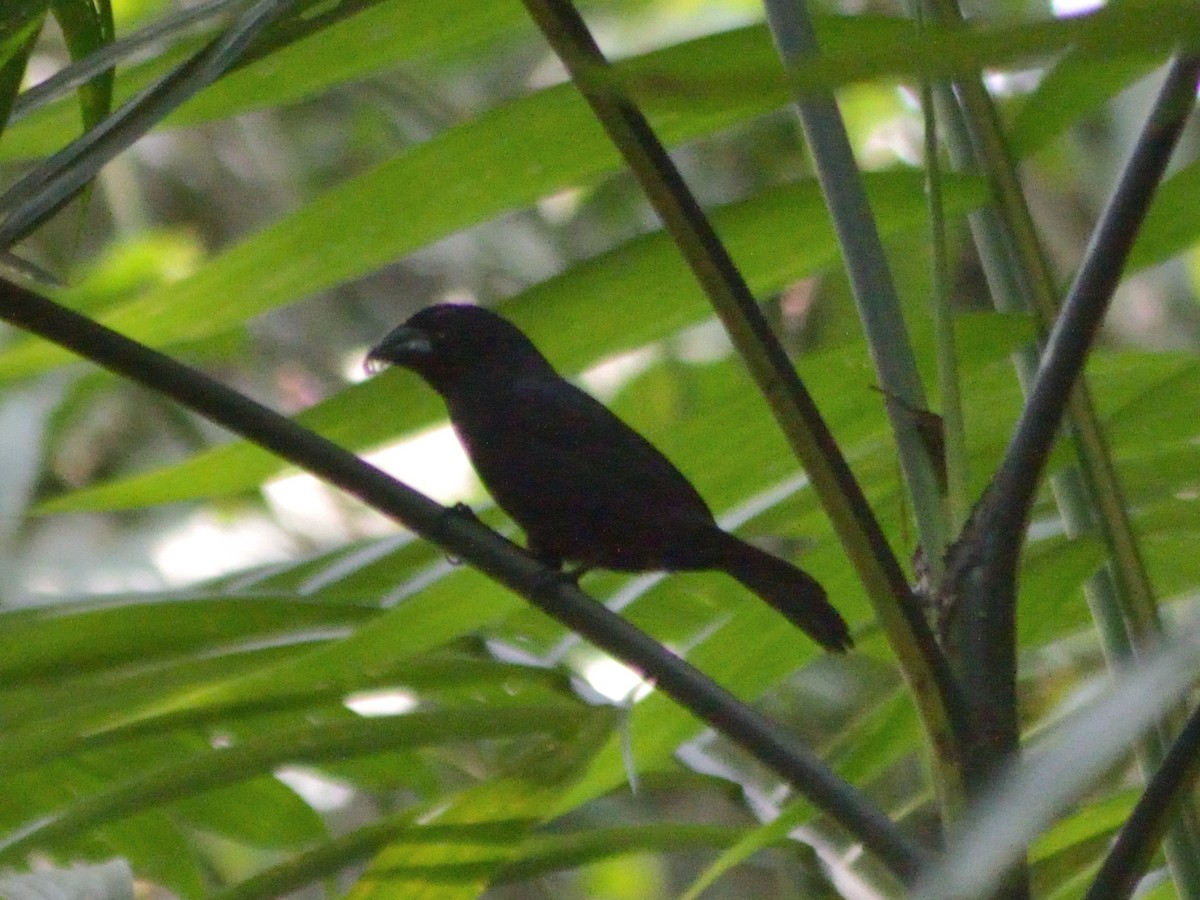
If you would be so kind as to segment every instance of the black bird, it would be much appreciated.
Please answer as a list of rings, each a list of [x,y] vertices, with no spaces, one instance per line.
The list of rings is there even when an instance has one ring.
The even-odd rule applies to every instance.
[[[723,531],[694,487],[657,449],[595,399],[560,376],[530,340],[516,327],[495,313],[473,306],[444,304],[426,308],[389,333],[366,357],[369,369],[392,363],[414,371],[445,399],[451,421],[478,474],[500,507],[526,532],[529,553],[557,569],[565,561],[617,571],[721,570],[735,578],[827,649],[841,652],[853,644],[846,623],[828,601],[821,585],[807,573]]]

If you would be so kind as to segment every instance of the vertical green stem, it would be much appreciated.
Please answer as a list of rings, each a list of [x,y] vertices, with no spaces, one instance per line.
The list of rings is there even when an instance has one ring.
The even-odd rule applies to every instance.
[[[939,581],[946,544],[946,524],[935,465],[922,440],[912,410],[924,410],[927,405],[896,289],[840,112],[834,99],[797,94],[794,100],[819,182],[828,206],[881,388],[900,403],[885,404],[895,436],[901,466],[912,501],[924,558],[935,583]],[[766,0],[767,19],[786,70],[791,71],[820,53],[804,0]]]
[[[921,91],[924,122],[924,153],[926,165],[928,202],[930,210],[932,271],[930,304],[937,366],[939,405],[941,417],[946,481],[946,503],[949,533],[958,533],[969,514],[968,473],[964,418],[959,381],[958,359],[954,331],[952,301],[946,289],[950,281],[946,230],[941,199],[941,167],[937,126],[932,87],[926,82]]]

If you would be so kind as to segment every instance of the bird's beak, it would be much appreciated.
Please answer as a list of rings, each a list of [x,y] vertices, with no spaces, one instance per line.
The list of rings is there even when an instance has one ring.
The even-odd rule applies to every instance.
[[[432,343],[427,333],[418,329],[403,325],[393,330],[368,353],[363,366],[369,374],[375,374],[390,365],[408,366],[417,363],[431,355],[433,351]]]

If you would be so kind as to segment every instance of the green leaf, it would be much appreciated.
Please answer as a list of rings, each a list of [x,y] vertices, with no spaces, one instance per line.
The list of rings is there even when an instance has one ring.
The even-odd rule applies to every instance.
[[[260,108],[296,102],[343,83],[374,74],[404,61],[430,54],[444,54],[494,36],[522,20],[520,8],[505,0],[489,0],[473,3],[451,0],[437,8],[438,16],[426,4],[353,0],[322,4],[310,2],[297,3],[291,14],[274,23],[247,52],[247,64],[210,87],[167,118],[168,123],[179,126],[233,116]],[[33,112],[14,128],[11,141],[0,150],[0,158],[13,159],[48,155],[72,138],[77,130],[71,109],[61,101]],[[116,78],[112,93],[121,103],[157,80],[216,33],[211,30],[200,36],[189,36],[148,60],[124,68]],[[325,7],[315,15],[313,6]]]
[[[502,769],[490,782],[480,784],[352,831],[264,871],[218,896],[223,900],[247,900],[276,897],[312,881],[332,875],[351,864],[378,853],[378,857],[354,891],[365,896],[387,890],[387,896],[403,896],[428,884],[442,898],[474,884],[476,893],[497,873],[512,872],[514,859],[517,867],[544,849],[539,842],[525,839],[544,817],[554,796],[575,777],[612,724],[612,717],[596,710],[581,720],[578,733],[530,751]]]
[[[110,0],[51,0],[51,9],[62,30],[72,60],[81,59],[111,43],[115,35],[113,16]],[[112,108],[113,74],[111,70],[99,74],[79,88],[79,102],[84,128],[91,128],[105,118]]]
[[[997,67],[1023,67],[1069,50],[1094,64],[1120,57],[1164,59],[1181,44],[1194,44],[1200,36],[1193,12],[1186,3],[1166,2],[1111,4],[1088,14],[990,26],[978,18],[965,26],[926,24],[920,27],[910,21],[861,16],[826,22],[820,37],[821,55],[796,66],[789,74],[794,90],[805,95],[821,95],[846,84],[874,80],[948,80],[957,75],[975,76],[982,69]],[[730,67],[709,63],[704,74],[694,80],[674,80],[669,73],[650,71],[625,75],[622,80],[642,96],[698,97],[707,102],[735,103],[776,82],[778,67],[765,78],[732,78]]]
[[[1091,114],[1101,111],[1104,104],[1161,63],[1161,58],[1155,55],[1140,57],[1133,55],[1098,60],[1094,55],[1074,52],[1061,59],[1042,80],[1037,89],[1022,102],[1010,128],[1010,141],[1014,154],[1020,158],[1032,155]]]
[[[277,849],[298,849],[305,845],[328,837],[328,832],[321,818],[313,808],[273,776],[264,776],[176,801],[172,811],[190,825],[223,837],[258,847]],[[255,810],[255,815],[246,815],[245,810]]]
[[[118,852],[127,861],[139,877],[160,885],[182,897],[203,897],[207,874],[190,837],[184,833],[172,816],[164,812],[152,811],[109,824],[101,841],[84,840],[78,843],[93,856],[106,857]]]
[[[231,600],[182,598],[168,601],[123,602],[119,600],[92,601],[69,616],[65,605],[0,613],[7,648],[0,669],[7,684],[67,672],[77,673],[116,663],[147,660],[217,646],[232,639],[244,640],[252,636],[279,638],[318,625],[341,625],[358,623],[378,613],[373,609],[345,605],[331,606],[288,598],[257,597]]]
[[[1078,845],[1098,837],[1107,837],[1119,828],[1131,813],[1139,792],[1135,789],[1129,789],[1097,802],[1087,804],[1083,809],[1057,823],[1037,840],[1030,849],[1031,858],[1035,861],[1044,860],[1056,854],[1067,852]]]
[[[0,22],[0,138],[6,135],[10,112],[23,80],[28,59],[41,28],[50,0],[14,0],[5,10]],[[0,141],[0,150],[6,146],[6,141]]]
[[[0,840],[0,858],[14,859],[26,848],[76,838],[93,828],[169,802],[233,784],[270,771],[283,762],[318,762],[362,755],[395,748],[425,746],[458,741],[487,740],[567,731],[580,722],[579,708],[565,707],[555,710],[543,704],[534,707],[410,714],[406,716],[337,721],[316,726],[309,724],[224,748],[219,748],[130,778],[15,831]]]
[[[727,849],[693,881],[686,892],[681,895],[680,900],[696,900],[721,877],[762,850],[789,840],[789,833],[811,818],[813,811],[811,804],[801,798],[787,805],[775,819],[751,831],[735,844]]]
[[[1194,199],[1200,186],[1200,163],[1193,162],[1173,174],[1160,185],[1130,255],[1126,269],[1131,272],[1159,263],[1189,247],[1200,240],[1200,221],[1195,214]]]
[[[540,345],[555,344],[553,360],[563,371],[575,372],[607,355],[657,340],[711,315],[708,303],[667,237],[656,232],[582,263],[508,301],[502,309]],[[742,202],[714,210],[713,219],[755,293],[770,293],[836,262],[838,250],[815,182],[773,189]],[[40,512],[125,508],[246,491],[280,470],[272,455],[242,443],[206,452],[171,468],[75,492],[44,503]],[[347,390],[296,417],[301,423],[348,447],[365,448],[434,422],[443,412],[437,397],[401,372],[392,372]],[[898,171],[867,175],[868,192],[882,232],[890,236],[919,226],[924,220],[920,175]],[[949,179],[944,189],[948,209],[963,212],[984,201],[983,185],[974,179]],[[56,351],[31,343],[10,355],[0,355],[0,366],[25,367],[31,359]],[[586,330],[570,326],[598,307],[610,313]],[[379,409],[397,410],[395,417],[377,415]],[[806,236],[802,243],[795,240],[799,230]],[[165,308],[162,318],[176,321]]]

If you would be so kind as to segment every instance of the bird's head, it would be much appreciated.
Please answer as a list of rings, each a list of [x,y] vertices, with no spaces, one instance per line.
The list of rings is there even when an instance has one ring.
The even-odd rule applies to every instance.
[[[442,304],[425,308],[388,334],[368,353],[365,365],[369,372],[376,372],[389,365],[397,365],[413,370],[444,395],[461,385],[475,382],[481,378],[491,381],[531,374],[553,374],[553,369],[529,339],[515,326],[497,314],[476,306],[449,304]]]

